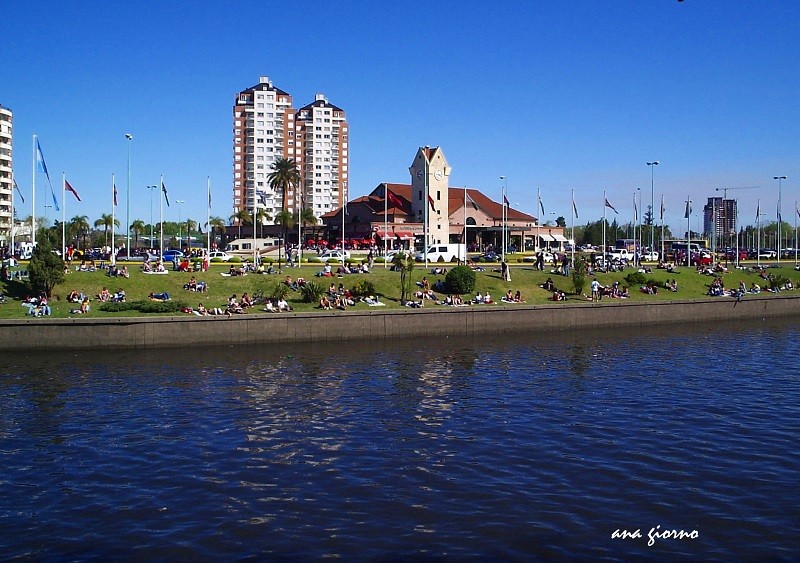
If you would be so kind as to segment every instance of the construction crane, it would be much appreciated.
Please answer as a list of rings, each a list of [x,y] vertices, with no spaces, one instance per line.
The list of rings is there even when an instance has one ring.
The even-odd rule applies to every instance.
[[[734,223],[732,232],[736,234],[735,264],[738,268],[740,258],[738,233],[736,223],[737,219],[736,215],[738,212],[738,204],[733,219]],[[727,191],[733,190],[757,189],[761,186],[745,186],[743,187],[732,187],[716,188],[716,191],[723,191],[723,203],[727,198]],[[725,224],[724,212],[726,208],[724,202],[721,207],[723,214],[723,228]],[[716,237],[716,233],[715,231],[712,240]],[[727,259],[727,251],[726,253],[726,261]],[[716,224],[714,226],[716,231]]]

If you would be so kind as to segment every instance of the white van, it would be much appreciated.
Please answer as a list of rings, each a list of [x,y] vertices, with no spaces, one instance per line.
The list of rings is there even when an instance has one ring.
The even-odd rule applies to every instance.
[[[465,261],[467,257],[465,244],[436,244],[429,247],[427,251],[427,258],[429,262],[458,262],[460,260]],[[424,250],[416,253],[415,258],[416,261],[425,261],[425,255]]]

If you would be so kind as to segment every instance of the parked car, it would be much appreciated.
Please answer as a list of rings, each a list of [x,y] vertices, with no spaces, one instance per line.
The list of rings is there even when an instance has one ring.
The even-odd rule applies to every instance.
[[[497,253],[489,251],[483,254],[471,257],[470,260],[474,262],[498,262],[502,259]]]
[[[758,254],[758,258],[761,259],[775,259],[777,256],[777,251],[773,250],[761,250]]]
[[[647,251],[642,253],[641,252],[640,259],[642,261],[652,261],[654,262],[659,260],[659,253],[655,251]]]
[[[339,261],[348,260],[351,258],[350,253],[346,251],[343,252],[339,250],[327,250],[318,256],[321,261],[326,262],[333,260]]]
[[[557,256],[551,252],[547,251],[543,251],[543,257],[545,265],[552,265],[554,259]],[[531,262],[535,263],[537,260],[537,254],[532,254],[534,255],[527,256],[523,258],[523,262]]]
[[[209,260],[217,259],[221,261],[226,262],[230,260],[232,256],[223,251],[211,251],[209,254]]]
[[[166,250],[161,258],[157,253],[148,255],[148,260],[151,261],[161,260],[163,262],[168,262],[179,261],[183,259],[184,255],[182,251],[178,250]]]

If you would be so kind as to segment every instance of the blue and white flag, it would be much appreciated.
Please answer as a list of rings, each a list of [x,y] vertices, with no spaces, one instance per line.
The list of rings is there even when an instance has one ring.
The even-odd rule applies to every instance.
[[[50,182],[49,173],[47,169],[40,144],[37,138],[36,144],[37,146],[37,152],[36,156],[37,164],[39,171],[44,172]]]
[[[22,201],[23,205],[25,202],[24,198],[16,181],[17,180],[13,180],[13,185],[17,192],[21,201]]]

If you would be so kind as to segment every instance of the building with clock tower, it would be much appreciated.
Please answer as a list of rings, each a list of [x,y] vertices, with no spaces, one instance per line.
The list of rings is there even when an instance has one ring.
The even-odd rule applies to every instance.
[[[448,184],[451,169],[441,147],[419,147],[413,162],[409,168],[411,176],[411,202],[412,214],[415,222],[428,225],[427,239],[425,246],[433,244],[448,244],[450,232],[449,217],[449,188]]]

